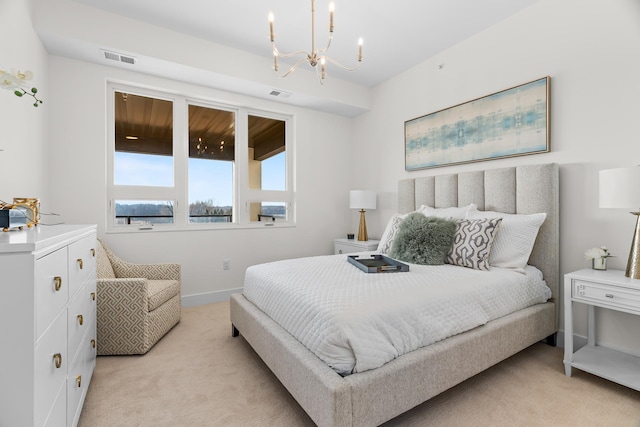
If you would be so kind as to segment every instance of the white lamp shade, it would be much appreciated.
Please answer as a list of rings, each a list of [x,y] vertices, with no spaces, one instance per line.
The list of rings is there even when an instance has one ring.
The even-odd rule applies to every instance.
[[[376,194],[374,191],[364,190],[350,190],[350,209],[358,209],[367,210],[376,209]]]
[[[640,166],[634,166],[634,167],[603,170],[599,171],[599,206],[602,208],[617,208],[636,209],[640,208]]]

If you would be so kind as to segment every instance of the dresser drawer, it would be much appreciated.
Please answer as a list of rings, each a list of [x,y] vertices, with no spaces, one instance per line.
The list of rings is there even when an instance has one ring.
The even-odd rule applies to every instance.
[[[35,388],[34,405],[36,409],[35,418],[35,425],[43,425],[52,407],[61,386],[65,381],[69,361],[66,345],[67,332],[66,317],[65,313],[61,312],[59,316],[55,319],[50,327],[37,343],[35,351]]]
[[[70,290],[70,297],[73,297],[78,290],[91,275],[95,275],[96,261],[96,241],[95,236],[88,236],[77,241],[69,245],[68,249],[69,253],[68,257],[69,273],[71,285]]]
[[[572,286],[572,296],[574,300],[578,301],[582,300],[599,305],[605,306],[613,304],[617,307],[640,313],[640,289],[636,290],[597,283],[579,280],[574,280]]]
[[[44,427],[55,427],[64,426],[66,423],[67,395],[66,380],[61,386],[54,404],[46,419],[46,424],[45,422]],[[36,411],[45,409],[43,408],[36,408]]]
[[[93,322],[94,315],[83,287],[83,292],[78,293],[69,304],[67,311],[68,345],[68,353],[71,360],[75,360],[80,343],[89,327]]]
[[[80,404],[84,397],[87,387],[89,378],[86,377],[85,361],[87,360],[84,357],[78,357],[72,366],[69,372],[67,384],[67,427],[76,426],[82,408]],[[81,356],[83,353],[81,350]]]
[[[62,248],[36,260],[35,268],[36,318],[36,337],[39,338],[53,320],[67,304],[69,296],[69,283],[67,271],[67,248]]]

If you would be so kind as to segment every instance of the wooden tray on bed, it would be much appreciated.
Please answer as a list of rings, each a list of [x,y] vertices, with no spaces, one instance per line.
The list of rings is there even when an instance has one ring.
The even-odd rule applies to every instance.
[[[348,261],[366,273],[378,273],[401,272],[405,272],[409,271],[409,266],[403,263],[387,257],[383,255],[374,254],[371,258],[357,258],[357,255],[348,255]]]

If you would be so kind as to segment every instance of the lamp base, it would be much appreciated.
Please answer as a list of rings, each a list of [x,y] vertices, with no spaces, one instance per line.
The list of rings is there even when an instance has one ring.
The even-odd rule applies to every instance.
[[[625,275],[630,278],[635,279],[640,279],[640,212],[630,212],[637,217],[635,231],[631,246],[627,265]]]
[[[368,241],[368,237],[367,233],[365,216],[365,212],[364,210],[360,210],[360,219],[358,237],[358,241]]]

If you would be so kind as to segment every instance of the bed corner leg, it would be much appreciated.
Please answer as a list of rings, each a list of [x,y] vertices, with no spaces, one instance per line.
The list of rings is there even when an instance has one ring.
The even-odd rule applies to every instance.
[[[547,345],[554,347],[558,346],[557,345],[557,332],[549,336],[545,339]]]
[[[231,336],[234,337],[238,337],[240,333],[238,329],[232,323],[231,328]]]

